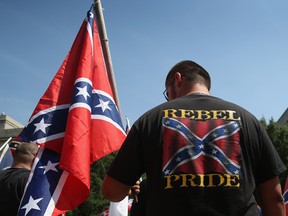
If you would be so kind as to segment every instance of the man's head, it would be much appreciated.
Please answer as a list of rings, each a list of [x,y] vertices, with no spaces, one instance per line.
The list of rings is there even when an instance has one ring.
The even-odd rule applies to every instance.
[[[36,144],[23,142],[17,146],[13,156],[14,160],[12,167],[23,167],[29,169],[31,169],[33,162],[38,150],[38,146]]]
[[[189,60],[185,60],[178,63],[172,67],[167,76],[165,83],[166,93],[168,97],[168,100],[174,99],[181,96],[188,94],[194,91],[203,91],[206,93],[210,91],[211,85],[211,81],[209,73],[202,67],[198,64]]]

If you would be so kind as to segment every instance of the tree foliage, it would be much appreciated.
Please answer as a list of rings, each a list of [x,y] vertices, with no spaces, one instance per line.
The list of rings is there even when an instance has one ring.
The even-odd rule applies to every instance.
[[[115,157],[116,153],[112,153],[101,159],[92,164],[91,169],[90,175],[91,177],[91,190],[89,198],[81,205],[77,208],[72,211],[67,213],[67,216],[99,216],[102,212],[108,208],[109,208],[109,201],[103,197],[101,190],[102,185],[104,177],[105,177],[107,170]]]
[[[281,125],[276,123],[273,118],[270,119],[268,125],[264,117],[260,121],[265,128],[278,153],[283,162],[286,166],[288,169],[288,126],[286,125]],[[282,187],[283,189],[288,175],[288,170],[285,171],[285,172],[280,175],[280,180]]]

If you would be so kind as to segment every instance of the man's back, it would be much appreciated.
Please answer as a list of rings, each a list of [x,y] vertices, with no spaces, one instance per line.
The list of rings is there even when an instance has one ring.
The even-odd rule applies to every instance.
[[[3,216],[10,216],[17,215],[18,209],[19,204],[28,178],[29,176],[29,170],[22,168],[8,168],[10,169],[0,171],[0,192],[1,190],[0,199],[0,215]]]
[[[20,202],[24,192],[25,186],[26,185],[33,162],[38,150],[38,145],[31,143],[21,142],[16,148],[13,155],[13,162],[11,168],[4,170],[0,170],[0,216],[10,216],[17,215],[18,210]]]
[[[253,194],[256,189],[261,201],[260,205],[264,215],[284,216],[284,204],[278,175],[286,169],[263,127],[256,118],[243,108],[210,95],[211,82],[209,73],[202,67],[193,61],[185,60],[174,65],[168,73],[165,82],[165,89],[163,93],[168,102],[160,105],[142,115],[133,125],[104,180],[102,191],[107,198],[113,201],[118,201],[124,198],[133,184],[138,180],[144,172],[147,176],[147,215],[234,215],[258,215],[257,206]]]
[[[275,172],[260,170],[258,163],[264,163],[263,158],[255,156],[260,152],[272,157],[270,151],[274,153],[273,146],[264,130],[260,126],[259,122],[249,113],[240,107],[217,98],[205,95],[188,95],[156,107],[142,116],[131,129],[124,146],[133,145],[134,152],[129,151],[128,155],[136,155],[132,158],[127,158],[127,152],[120,152],[113,165],[113,172],[118,169],[118,164],[124,160],[130,163],[127,174],[122,171],[120,179],[109,170],[108,174],[122,182],[130,184],[124,176],[131,176],[132,170],[136,173],[146,172],[148,181],[147,190],[148,215],[156,215],[163,214],[172,215],[182,213],[189,215],[255,215],[258,211],[256,202],[253,193],[257,184],[281,172],[284,168],[282,163],[277,160],[265,166],[269,170],[270,166]],[[259,136],[264,136],[265,143],[258,143]],[[263,145],[261,148],[263,152],[260,151],[259,145]],[[249,130],[249,135],[245,134]]]

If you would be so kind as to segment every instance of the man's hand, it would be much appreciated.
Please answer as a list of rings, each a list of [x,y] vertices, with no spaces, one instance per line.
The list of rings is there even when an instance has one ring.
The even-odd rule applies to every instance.
[[[130,191],[131,195],[138,195],[140,192],[140,181],[138,181],[140,180],[136,181],[135,185],[132,186]]]

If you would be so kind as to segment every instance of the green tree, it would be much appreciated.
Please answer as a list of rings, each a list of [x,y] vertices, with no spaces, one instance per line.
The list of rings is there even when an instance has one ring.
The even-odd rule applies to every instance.
[[[88,199],[82,204],[72,211],[68,212],[66,216],[99,216],[102,212],[108,208],[109,208],[109,201],[103,197],[101,190],[102,185],[104,177],[105,177],[107,170],[115,157],[116,153],[117,152],[110,154],[95,162],[91,167],[91,175],[90,173],[91,179],[91,184],[90,195]]]
[[[286,166],[288,169],[288,126],[286,125],[281,125],[276,123],[273,118],[270,119],[268,125],[264,117],[260,121],[265,128],[278,153],[283,162]],[[280,175],[280,179],[282,187],[283,189],[288,175],[288,170],[285,171],[285,172]]]

